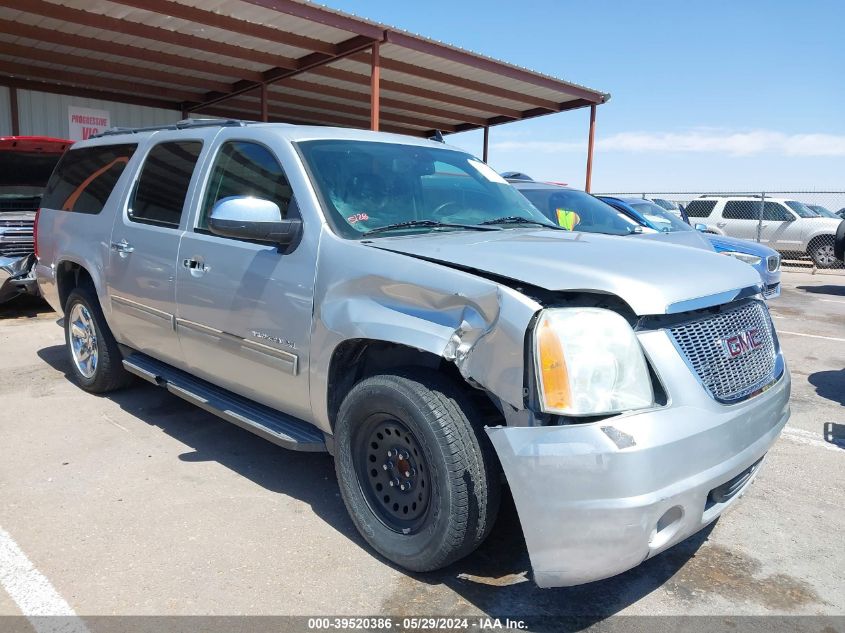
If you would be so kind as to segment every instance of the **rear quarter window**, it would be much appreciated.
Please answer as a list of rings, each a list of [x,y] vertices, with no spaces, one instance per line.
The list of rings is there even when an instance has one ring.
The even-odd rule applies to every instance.
[[[137,144],[121,144],[117,145],[105,145],[68,150],[60,160],[49,181],[42,199],[41,206],[45,208],[89,214],[97,214],[101,212],[126,166],[137,148]]]

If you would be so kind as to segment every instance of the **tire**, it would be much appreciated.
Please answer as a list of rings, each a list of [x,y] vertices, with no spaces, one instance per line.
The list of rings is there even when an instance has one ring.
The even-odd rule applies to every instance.
[[[105,320],[95,291],[89,283],[76,288],[69,294],[65,307],[65,342],[72,373],[79,386],[86,391],[93,393],[106,393],[128,386],[133,380],[132,375],[123,368],[120,350]]]
[[[834,252],[834,236],[824,236],[820,239],[817,239],[812,242],[808,251],[809,256],[817,267],[822,269],[836,267],[837,261]]]
[[[845,265],[845,220],[839,223],[834,242],[834,254],[837,260],[842,260]]]
[[[498,511],[501,490],[496,457],[480,423],[477,411],[467,396],[451,382],[436,372],[413,369],[364,379],[352,388],[340,407],[335,430],[335,465],[342,498],[358,531],[373,548],[386,558],[409,571],[424,572],[439,569],[469,554],[479,546],[490,532]],[[398,489],[407,483],[410,489],[404,492]]]

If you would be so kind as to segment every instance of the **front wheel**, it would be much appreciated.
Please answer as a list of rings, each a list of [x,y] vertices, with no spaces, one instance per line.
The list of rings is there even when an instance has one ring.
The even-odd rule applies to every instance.
[[[409,371],[398,374],[373,376],[358,383],[345,398],[340,409],[335,430],[337,475],[343,500],[356,527],[371,546],[388,559],[411,571],[431,571],[445,566],[467,555],[482,543],[493,525],[499,504],[500,488],[492,448],[480,426],[475,408],[463,392],[436,372]]]
[[[810,247],[809,254],[815,265],[819,268],[830,268],[837,264],[837,260],[834,249],[834,239],[831,235],[828,240],[818,240]]]

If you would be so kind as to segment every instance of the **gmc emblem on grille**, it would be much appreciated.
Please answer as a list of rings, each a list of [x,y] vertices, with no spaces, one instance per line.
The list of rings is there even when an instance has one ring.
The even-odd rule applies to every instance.
[[[735,358],[756,349],[760,348],[763,344],[761,331],[757,328],[753,328],[743,332],[729,336],[721,340],[722,345],[724,349],[725,356],[729,358]]]

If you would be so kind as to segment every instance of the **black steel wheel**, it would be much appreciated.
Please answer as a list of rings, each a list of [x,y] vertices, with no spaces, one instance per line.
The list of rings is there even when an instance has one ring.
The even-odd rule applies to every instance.
[[[342,402],[335,425],[335,466],[342,498],[356,527],[371,546],[388,559],[412,571],[429,571],[443,567],[470,553],[484,540],[492,527],[499,507],[500,487],[498,464],[475,407],[463,388],[436,372],[414,368],[366,378],[354,386]]]
[[[381,413],[372,416],[354,431],[354,461],[359,482],[366,501],[372,511],[387,528],[402,534],[414,534],[424,524],[430,500],[431,479],[425,457],[419,441],[405,424],[392,416]]]

